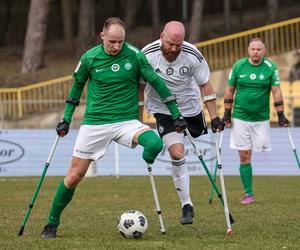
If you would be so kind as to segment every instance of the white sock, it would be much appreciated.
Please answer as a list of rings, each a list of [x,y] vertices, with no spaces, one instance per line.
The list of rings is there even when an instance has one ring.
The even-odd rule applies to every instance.
[[[190,179],[185,162],[185,158],[183,158],[179,160],[172,160],[172,175],[176,190],[178,195],[181,202],[182,207],[187,204],[189,204],[193,206],[192,202],[190,198],[189,188]]]

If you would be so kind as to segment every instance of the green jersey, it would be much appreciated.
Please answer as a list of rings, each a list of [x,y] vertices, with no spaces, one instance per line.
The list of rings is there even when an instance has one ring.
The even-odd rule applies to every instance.
[[[166,98],[172,95],[169,90],[150,65],[142,52],[128,43],[124,43],[120,52],[116,55],[110,55],[106,53],[102,44],[99,45],[87,51],[81,58],[79,63],[74,72],[73,77],[74,81],[68,97],[79,100],[84,88],[86,82],[89,80],[87,92],[87,102],[84,117],[82,124],[89,124],[98,125],[126,121],[134,119],[138,119],[138,82],[141,77],[147,80],[156,90],[161,98]],[[75,109],[74,105],[67,103],[65,108],[64,119],[70,123]],[[173,117],[177,118],[180,114],[174,100],[171,106]]]
[[[236,87],[234,103],[233,117],[241,120],[254,122],[259,121],[264,121],[269,119],[270,107],[270,96],[271,86],[280,86],[279,72],[275,64],[270,60],[266,58],[263,58],[262,63],[258,65],[253,65],[249,63],[248,58],[244,58],[237,61],[234,65],[229,75],[228,81],[228,85]]]

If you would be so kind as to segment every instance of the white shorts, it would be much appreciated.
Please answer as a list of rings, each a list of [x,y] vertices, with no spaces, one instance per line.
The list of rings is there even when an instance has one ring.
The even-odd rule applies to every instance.
[[[231,133],[230,142],[230,146],[232,149],[243,150],[251,150],[259,152],[267,151],[271,151],[270,125],[269,119],[268,121],[251,122],[245,121],[233,118],[232,124],[233,124]]]
[[[83,159],[97,160],[104,156],[106,152],[109,145],[114,141],[124,146],[133,148],[137,145],[132,143],[133,138],[136,133],[142,130],[149,128],[150,127],[146,125],[137,120],[129,120],[131,121],[120,122],[111,124],[99,125],[82,125],[77,136],[73,151],[73,156]]]

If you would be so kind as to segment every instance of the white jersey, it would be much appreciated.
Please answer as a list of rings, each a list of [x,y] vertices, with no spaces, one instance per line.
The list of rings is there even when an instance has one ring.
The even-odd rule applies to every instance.
[[[199,85],[202,85],[208,82],[210,75],[210,71],[207,63],[197,48],[193,45],[187,42],[183,41],[182,50],[174,62],[168,62],[163,55],[160,49],[161,45],[161,40],[157,40],[141,49],[156,72],[166,83],[171,92],[175,97],[181,113],[183,116],[188,117],[194,116],[198,114],[202,111],[202,103],[200,97]],[[147,82],[145,90],[146,96],[146,108],[147,112],[153,114],[155,113],[170,114],[170,113],[165,104],[161,100],[159,96],[151,85]]]

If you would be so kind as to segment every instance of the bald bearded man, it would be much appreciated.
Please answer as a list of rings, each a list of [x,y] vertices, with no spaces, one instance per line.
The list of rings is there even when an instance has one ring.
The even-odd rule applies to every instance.
[[[179,108],[188,125],[188,130],[194,138],[207,133],[207,127],[204,116],[202,103],[200,100],[202,94],[202,100],[207,108],[211,119],[211,127],[214,132],[223,130],[225,123],[216,115],[216,96],[209,80],[210,76],[210,71],[207,62],[197,48],[184,40],[185,34],[185,27],[181,22],[175,21],[171,21],[166,24],[160,36],[160,39],[153,42],[144,47],[142,51],[156,72],[166,83],[168,87],[176,99]],[[182,212],[180,223],[184,225],[193,223],[194,211],[189,190],[189,175],[185,161],[184,134],[177,133],[170,113],[153,88],[150,84],[146,82],[145,90],[146,102],[146,110],[155,116],[158,131],[170,154],[172,163],[172,175],[177,193],[181,202]]]

